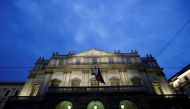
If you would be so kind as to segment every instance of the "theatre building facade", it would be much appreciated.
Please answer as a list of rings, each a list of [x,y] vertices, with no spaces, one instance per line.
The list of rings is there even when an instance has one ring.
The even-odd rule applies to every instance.
[[[122,53],[119,51],[113,52],[113,53],[101,50],[95,49],[91,49],[77,54],[73,52],[63,55],[56,52],[53,53],[50,59],[39,58],[36,62],[33,69],[31,70],[30,74],[21,91],[18,96],[10,97],[5,105],[4,109],[187,109],[188,104],[189,100],[187,96],[183,94],[178,95],[172,90],[167,81],[163,72],[163,70],[158,64],[156,60],[150,54],[145,57],[141,57],[136,50],[129,53]],[[101,80],[100,76],[102,77],[103,81]]]

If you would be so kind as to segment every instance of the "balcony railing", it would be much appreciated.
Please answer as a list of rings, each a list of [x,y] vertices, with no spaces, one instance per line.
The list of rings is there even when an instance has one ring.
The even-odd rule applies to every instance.
[[[22,101],[42,101],[43,99],[43,97],[41,96],[10,96],[8,100],[9,101],[17,101],[15,100]]]
[[[144,87],[140,86],[98,86],[94,87],[88,86],[85,87],[85,86],[80,87],[82,86],[78,87],[49,87],[48,92],[51,93],[78,93],[93,92],[134,92],[145,91]]]
[[[162,95],[150,94],[149,97],[149,99],[153,99],[151,100],[156,99],[188,99],[188,95],[186,94],[166,94]]]

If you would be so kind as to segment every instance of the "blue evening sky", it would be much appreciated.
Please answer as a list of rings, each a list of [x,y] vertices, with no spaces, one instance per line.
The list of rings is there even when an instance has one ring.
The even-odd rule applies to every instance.
[[[100,49],[112,52],[118,48],[121,52],[130,52],[131,49],[136,49],[142,57],[149,53],[156,57],[160,66],[164,68],[164,72],[168,78],[185,66],[190,63],[190,48],[189,44],[190,40],[190,24],[188,24],[172,43],[167,47],[159,57],[157,56],[161,50],[168,42],[190,18],[190,0],[0,0],[0,77],[0,81],[25,81],[31,69],[38,57],[43,56],[46,58],[50,57],[53,51],[58,51],[63,54],[73,51],[80,52],[92,48]],[[25,67],[23,68],[11,68],[13,67]]]

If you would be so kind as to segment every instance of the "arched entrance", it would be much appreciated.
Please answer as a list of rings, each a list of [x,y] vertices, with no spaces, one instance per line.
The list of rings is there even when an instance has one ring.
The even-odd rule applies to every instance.
[[[105,109],[103,103],[100,101],[92,101],[88,104],[87,109]]]
[[[170,108],[173,109],[184,109],[182,108],[181,107],[177,105],[174,105]]]
[[[59,103],[58,103],[55,109],[72,109],[73,107],[71,102],[69,101],[63,101]]]
[[[119,109],[137,109],[137,106],[132,102],[128,100],[122,100],[119,105]]]

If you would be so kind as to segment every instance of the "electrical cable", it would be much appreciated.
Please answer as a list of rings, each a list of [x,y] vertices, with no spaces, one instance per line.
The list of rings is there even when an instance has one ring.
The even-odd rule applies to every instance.
[[[179,30],[168,42],[160,51],[156,57],[157,58],[161,55],[166,48],[175,40],[173,39],[177,39],[176,38],[183,30],[188,24],[190,21],[190,19],[186,21],[186,22]]]

